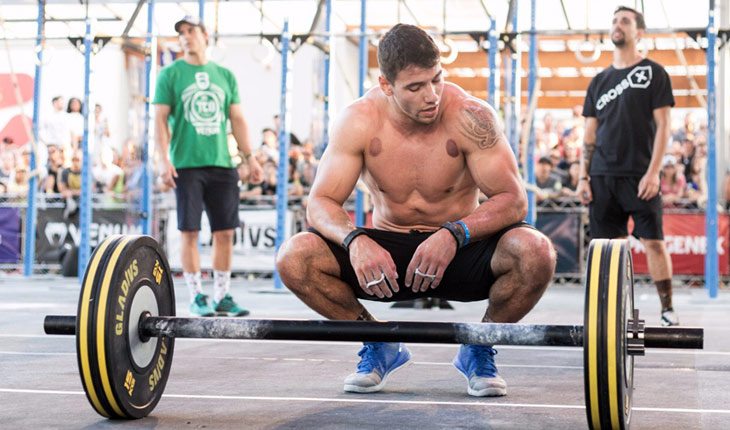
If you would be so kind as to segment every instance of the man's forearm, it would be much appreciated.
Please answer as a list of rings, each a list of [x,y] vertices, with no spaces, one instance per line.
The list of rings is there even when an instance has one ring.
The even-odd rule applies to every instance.
[[[354,223],[342,205],[330,199],[322,197],[314,197],[308,202],[307,211],[307,220],[310,225],[325,237],[336,243],[341,243],[344,239],[355,227]]]
[[[461,219],[467,226],[469,230],[470,241],[485,239],[491,236],[504,228],[524,220],[527,213],[527,203],[526,198],[518,197],[510,193],[502,193],[491,197],[480,205],[469,215]]]
[[[659,173],[661,169],[661,162],[666,152],[667,144],[671,134],[669,129],[665,127],[658,127],[655,136],[652,151],[652,155],[649,167],[647,173],[651,172],[655,174]]]
[[[166,160],[169,158],[169,150],[170,134],[166,119],[163,121],[157,121],[156,126],[155,139],[158,152],[161,159]]]
[[[252,148],[249,141],[248,132],[248,128],[246,122],[241,118],[232,119],[231,124],[233,136],[237,143],[237,147],[240,153],[244,154],[247,158],[252,152]]]
[[[580,178],[584,178],[589,176],[591,163],[593,155],[596,149],[596,145],[595,142],[588,142],[584,142],[583,155],[580,166]]]

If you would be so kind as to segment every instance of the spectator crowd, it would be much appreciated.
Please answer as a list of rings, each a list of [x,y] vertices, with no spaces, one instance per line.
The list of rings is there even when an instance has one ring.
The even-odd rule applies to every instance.
[[[583,121],[580,105],[573,109],[571,118],[556,121],[551,113],[547,113],[536,123],[535,138],[535,163],[536,195],[539,202],[557,199],[577,199],[576,193],[583,142]],[[707,197],[706,170],[707,162],[707,132],[706,123],[700,123],[691,111],[684,116],[682,124],[673,127],[671,140],[662,159],[661,188],[662,199],[665,207],[705,208]]]
[[[30,172],[31,145],[18,146],[8,137],[3,138],[0,148],[0,193],[9,198],[23,199],[27,194],[30,175],[37,175],[39,191],[51,195],[60,195],[68,201],[68,216],[74,212],[81,185],[82,152],[80,147],[83,136],[82,102],[77,98],[72,98],[66,103],[62,97],[54,97],[52,101],[53,109],[40,123],[36,171]],[[535,162],[536,194],[538,202],[575,199],[583,141],[583,119],[580,106],[576,106],[569,117],[556,120],[551,112],[546,113],[535,124]],[[707,196],[706,171],[707,161],[707,134],[706,123],[700,123],[691,111],[684,116],[683,123],[673,127],[672,140],[662,161],[661,190],[665,207],[705,207]],[[94,147],[92,153],[92,181],[96,195],[113,202],[134,202],[140,197],[142,170],[139,144],[133,140],[128,140],[120,151],[109,144],[110,131],[102,106],[97,104],[94,110]],[[241,163],[238,168],[240,180],[240,198],[242,203],[254,204],[263,201],[272,201],[277,192],[278,170],[280,159],[278,128],[278,118],[274,116],[272,126],[262,129],[261,142],[254,154],[264,170],[264,180],[260,184],[250,183],[247,163]],[[316,156],[317,149],[310,139],[301,140],[291,133],[288,166],[288,195],[294,200],[305,199],[313,182],[318,163]],[[726,190],[730,193],[730,175],[726,175]],[[729,201],[730,195],[720,199]]]

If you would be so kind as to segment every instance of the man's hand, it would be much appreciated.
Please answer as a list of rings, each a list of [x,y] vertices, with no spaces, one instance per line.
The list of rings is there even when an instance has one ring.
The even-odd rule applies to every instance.
[[[262,167],[253,155],[248,156],[248,164],[250,171],[250,182],[253,184],[259,184],[263,182],[264,174]]]
[[[374,295],[381,299],[385,297],[392,297],[394,293],[399,291],[399,287],[397,281],[398,276],[395,264],[390,254],[373,240],[366,235],[359,235],[352,240],[349,247],[351,264],[357,277],[360,286],[367,295]]]
[[[454,238],[448,230],[444,229],[440,229],[419,245],[411,260],[407,270],[405,283],[407,288],[412,288],[412,292],[426,292],[429,288],[433,289],[437,287],[442,279],[446,268],[455,256],[458,246]]]
[[[590,181],[585,179],[581,179],[578,183],[576,190],[576,194],[582,204],[585,205],[589,204],[592,200],[592,193],[590,185]]]
[[[649,200],[656,196],[659,192],[660,188],[660,182],[659,175],[651,172],[647,172],[640,181],[638,188],[638,197],[643,200]]]
[[[176,188],[176,185],[174,179],[178,177],[177,171],[169,159],[163,161],[162,171],[160,176],[164,185],[172,188]]]

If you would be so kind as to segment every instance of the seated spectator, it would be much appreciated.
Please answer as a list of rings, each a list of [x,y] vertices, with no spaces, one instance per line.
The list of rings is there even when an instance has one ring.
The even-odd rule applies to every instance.
[[[59,185],[59,189],[62,195],[66,200],[66,207],[64,211],[64,218],[67,219],[77,213],[78,209],[78,199],[80,195],[82,183],[81,178],[82,154],[81,150],[73,150],[71,158],[71,166],[62,170]]]
[[[262,195],[276,195],[277,187],[277,167],[276,163],[270,160],[263,164],[262,168],[264,173],[263,177],[262,188]]]
[[[42,189],[45,193],[52,194],[59,194],[60,192],[59,185],[60,175],[64,167],[63,162],[63,153],[57,145],[48,145],[48,155],[47,174],[43,181]]]
[[[706,169],[707,159],[706,144],[702,142],[697,145],[695,155],[689,168],[689,172],[686,176],[687,183],[686,192],[687,199],[698,207],[705,209],[707,197]]]
[[[553,173],[553,163],[551,159],[547,157],[542,157],[539,160],[535,168],[535,175],[536,185],[540,190],[536,195],[537,201],[540,202],[545,200],[559,197],[561,192],[562,185],[560,180]]]
[[[306,188],[310,187],[313,183],[316,173],[319,161],[316,158],[314,154],[313,144],[309,141],[302,145],[301,155],[302,153],[300,164],[297,166],[301,176],[302,185]]]
[[[279,156],[279,150],[278,139],[275,131],[269,128],[264,128],[262,131],[262,144],[256,149],[256,153],[255,155],[262,166],[265,163],[270,160],[278,164]]]
[[[123,194],[124,188],[124,172],[121,167],[114,163],[115,159],[115,155],[113,149],[106,147],[101,149],[100,163],[93,168],[93,176],[97,192],[109,194]]]
[[[688,134],[682,142],[681,158],[675,159],[680,162],[682,170],[681,172],[688,176],[690,169],[695,152],[695,143],[694,136]]]
[[[663,167],[660,186],[661,189],[662,201],[665,206],[671,206],[685,197],[686,184],[686,180],[683,173],[678,170],[676,159],[670,155],[666,155],[663,160]]]
[[[301,182],[301,178],[300,173],[297,169],[297,159],[293,158],[290,158],[289,163],[289,168],[288,195],[294,197],[302,197],[304,194],[304,189]]]
[[[29,179],[28,170],[26,166],[18,165],[9,179],[6,185],[6,193],[21,196],[26,196],[28,192],[29,182],[28,184]]]
[[[568,177],[563,181],[561,191],[561,195],[568,197],[577,197],[576,191],[579,180],[580,170],[580,161],[574,161],[570,163],[568,170]]]

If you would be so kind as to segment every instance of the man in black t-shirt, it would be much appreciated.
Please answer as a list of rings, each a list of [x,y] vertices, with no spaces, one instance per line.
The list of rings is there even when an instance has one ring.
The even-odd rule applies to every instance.
[[[628,217],[632,217],[634,224],[633,235],[640,239],[646,251],[650,274],[656,285],[662,305],[661,325],[678,325],[678,319],[672,307],[672,265],[663,238],[660,181],[661,163],[670,135],[670,110],[674,103],[670,78],[662,66],[648,59],[642,58],[636,46],[646,28],[643,15],[634,9],[619,6],[614,13],[610,37],[615,46],[613,64],[595,76],[588,87],[582,115],[586,118],[583,158],[577,194],[584,204],[590,204],[590,233],[592,238],[618,238],[628,236]]]

